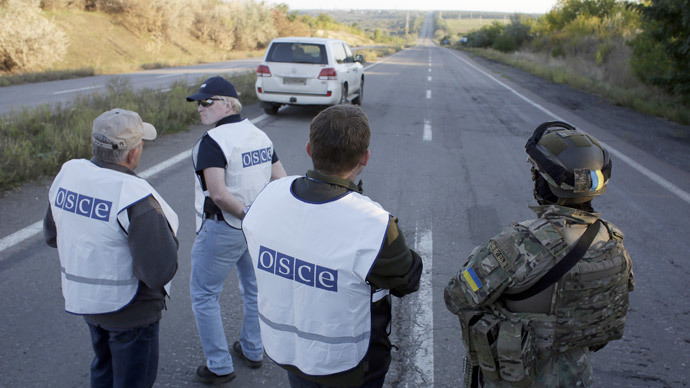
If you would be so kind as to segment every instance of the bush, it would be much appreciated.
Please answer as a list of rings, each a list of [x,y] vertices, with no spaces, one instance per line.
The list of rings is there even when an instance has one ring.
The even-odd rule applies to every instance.
[[[683,96],[690,102],[690,27],[690,0],[667,0],[639,4],[631,6],[641,14],[643,22],[642,26],[643,32],[634,39],[631,43],[633,47],[633,67],[640,78],[662,87],[668,91]]]
[[[504,25],[496,21],[495,20],[492,24],[484,26],[478,30],[468,34],[467,39],[467,44],[469,47],[480,48],[487,48],[492,46],[498,37],[503,33],[504,29]]]
[[[88,6],[95,0],[40,0],[40,8],[46,10],[70,9],[83,10],[88,9]]]
[[[96,0],[96,7],[98,11],[104,12],[116,16],[122,24],[139,33],[149,33],[158,38],[166,38],[171,29],[185,30],[189,27],[191,20],[185,16],[189,14],[189,3],[183,0]]]
[[[303,23],[297,19],[297,14],[288,12],[287,4],[280,4],[272,9],[271,13],[273,20],[273,24],[276,30],[276,35],[280,37],[293,36],[310,36],[311,32],[310,28],[307,24]]]
[[[197,27],[190,30],[191,35],[198,40],[204,43],[208,43],[225,50],[230,50],[234,47],[235,41],[234,33],[230,29],[230,21],[226,15],[228,14],[227,10],[219,4],[215,6],[209,7],[203,10],[199,10],[194,13],[194,18],[193,25]]]
[[[500,25],[500,30],[497,29],[498,23],[493,28],[500,32],[495,37],[491,46],[494,49],[503,52],[511,52],[517,50],[531,39],[530,26],[524,23],[518,15],[511,16],[511,22],[507,25]]]
[[[511,52],[516,50],[517,46],[515,39],[510,35],[506,33],[503,33],[497,36],[492,45],[493,49],[503,52]]]
[[[26,71],[37,70],[53,63],[63,58],[67,50],[68,40],[65,34],[54,24],[41,16],[38,6],[29,6],[19,0],[5,0],[0,8],[0,49],[0,71],[10,72],[15,71]]]
[[[236,39],[236,48],[244,50],[249,49],[263,48],[267,46],[274,37],[278,35],[273,23],[273,18],[269,9],[268,9],[261,4],[254,1],[241,2],[241,8],[235,13],[237,16],[233,22],[233,29]]]

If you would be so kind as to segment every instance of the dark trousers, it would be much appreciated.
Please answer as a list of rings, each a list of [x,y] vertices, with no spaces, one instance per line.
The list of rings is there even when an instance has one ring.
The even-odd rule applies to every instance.
[[[320,384],[303,378],[299,376],[288,371],[288,378],[291,388],[332,388],[332,386]],[[357,387],[352,388],[380,388],[383,386],[385,379],[385,374],[383,377],[369,381]]]
[[[108,330],[87,322],[89,327],[95,356],[91,365],[91,388],[126,388],[151,387],[156,380],[159,356],[159,322],[147,326],[125,330]]]

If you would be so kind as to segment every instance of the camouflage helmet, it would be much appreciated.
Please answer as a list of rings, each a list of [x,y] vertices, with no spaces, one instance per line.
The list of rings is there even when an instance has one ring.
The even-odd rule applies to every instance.
[[[595,197],[604,193],[611,173],[611,161],[608,151],[599,144],[596,139],[584,132],[564,122],[558,121],[544,123],[537,127],[525,146],[528,156],[528,161],[532,164],[535,183],[535,196],[536,200],[564,204],[578,204],[590,201]],[[556,201],[545,198],[551,194],[557,197]]]

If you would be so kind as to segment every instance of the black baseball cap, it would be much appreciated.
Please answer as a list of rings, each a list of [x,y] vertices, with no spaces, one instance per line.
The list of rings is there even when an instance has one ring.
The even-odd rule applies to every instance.
[[[201,86],[199,92],[185,98],[188,102],[204,100],[216,96],[223,96],[239,98],[234,86],[230,82],[219,76],[208,78]]]

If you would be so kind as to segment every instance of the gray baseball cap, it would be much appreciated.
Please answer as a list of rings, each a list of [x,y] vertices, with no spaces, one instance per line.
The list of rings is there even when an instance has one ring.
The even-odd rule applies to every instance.
[[[117,149],[130,149],[135,147],[140,144],[142,140],[154,140],[157,135],[156,129],[151,124],[144,122],[136,112],[117,108],[112,110],[105,112],[98,116],[93,122],[92,134],[99,134],[107,138],[112,144],[105,143],[93,138],[93,142],[99,146],[104,148]]]

